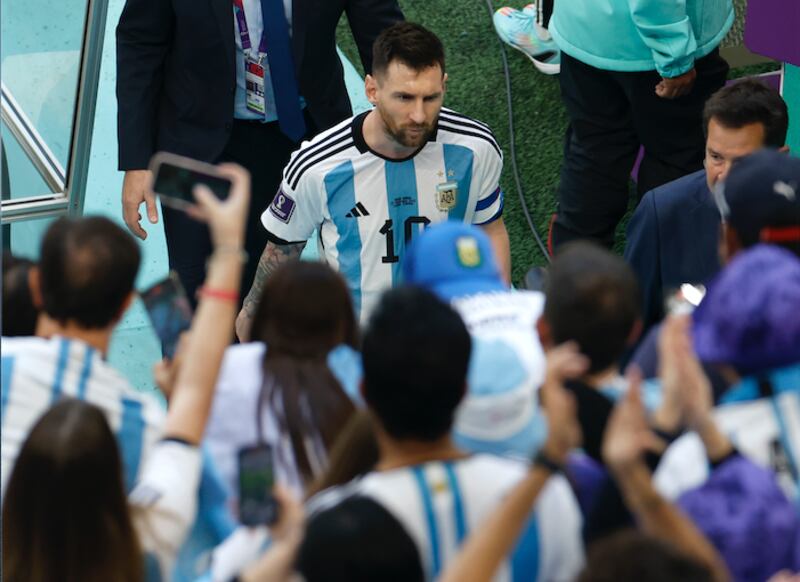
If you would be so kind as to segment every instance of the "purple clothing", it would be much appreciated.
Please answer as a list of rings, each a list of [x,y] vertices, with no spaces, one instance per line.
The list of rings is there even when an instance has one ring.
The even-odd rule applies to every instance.
[[[735,581],[747,582],[767,579],[782,569],[797,571],[800,567],[800,515],[781,490],[772,472],[754,464],[740,455],[736,455],[716,468],[703,485],[680,496],[677,503],[721,553]]]

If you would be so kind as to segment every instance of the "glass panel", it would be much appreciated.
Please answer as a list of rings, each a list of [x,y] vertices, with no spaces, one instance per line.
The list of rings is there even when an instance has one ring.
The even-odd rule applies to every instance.
[[[36,196],[52,195],[51,191],[39,172],[19,144],[16,138],[3,122],[1,132],[3,153],[6,157],[3,171],[2,200],[25,198]]]
[[[86,0],[75,0],[56,2],[52,0],[3,0],[0,6],[0,20],[2,27],[0,34],[1,79],[63,167],[68,166],[80,61],[80,52],[83,36],[87,5]],[[43,193],[39,192],[14,192],[15,196],[33,196]]]
[[[10,250],[13,255],[28,258],[34,260],[38,260],[41,241],[48,227],[55,220],[54,216],[45,218],[33,219],[14,223],[2,226],[2,230],[3,246],[4,250]]]

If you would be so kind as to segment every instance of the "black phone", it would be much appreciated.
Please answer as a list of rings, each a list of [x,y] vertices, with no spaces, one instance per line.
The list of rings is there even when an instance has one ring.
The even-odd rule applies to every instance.
[[[217,167],[193,159],[164,152],[159,152],[153,156],[150,164],[153,180],[151,188],[159,197],[164,205],[179,209],[184,209],[195,204],[193,190],[196,184],[205,184],[219,199],[225,199],[229,195],[232,184],[229,179],[220,175]]]
[[[167,278],[153,285],[141,293],[141,297],[156,333],[162,344],[164,357],[170,359],[174,357],[181,334],[190,328],[193,314],[192,309],[185,291],[176,273],[172,271]]]
[[[271,525],[277,521],[279,509],[278,503],[272,492],[274,481],[272,450],[268,445],[261,444],[256,446],[241,448],[238,454],[239,472],[239,519],[242,524],[248,526]]]

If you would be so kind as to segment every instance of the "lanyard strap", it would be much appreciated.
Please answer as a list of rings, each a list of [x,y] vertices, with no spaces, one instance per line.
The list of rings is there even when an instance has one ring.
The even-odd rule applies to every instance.
[[[243,0],[233,0],[235,18],[239,32],[243,51],[248,52],[252,47],[252,45],[243,4]],[[266,53],[266,27],[262,27],[262,33],[258,49],[259,54]],[[262,19],[264,18],[262,13]]]

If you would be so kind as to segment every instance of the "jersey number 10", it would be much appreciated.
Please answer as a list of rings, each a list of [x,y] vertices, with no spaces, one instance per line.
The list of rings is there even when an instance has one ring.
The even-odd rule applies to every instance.
[[[382,258],[382,263],[395,263],[399,262],[400,258],[395,251],[395,245],[393,225],[393,220],[389,219],[384,224],[379,231],[385,237],[386,247],[386,253]],[[414,230],[418,230],[418,225],[425,227],[432,222],[427,217],[419,216],[410,216],[404,220],[404,239],[406,246],[410,243]]]

